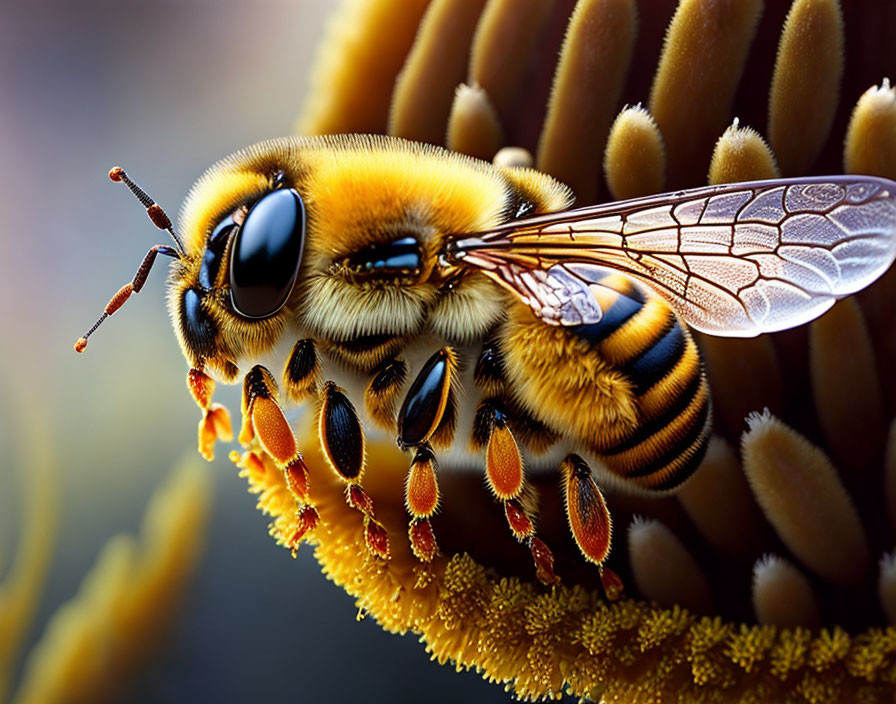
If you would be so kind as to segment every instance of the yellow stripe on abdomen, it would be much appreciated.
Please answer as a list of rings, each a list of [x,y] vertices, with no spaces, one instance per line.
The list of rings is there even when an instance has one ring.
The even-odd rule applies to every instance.
[[[689,477],[703,456],[711,424],[708,384],[704,376],[699,350],[689,331],[663,302],[651,297],[601,342],[601,352],[632,385],[641,422],[629,436],[610,447],[602,448],[601,456],[610,471],[645,488],[661,490],[673,488]]]

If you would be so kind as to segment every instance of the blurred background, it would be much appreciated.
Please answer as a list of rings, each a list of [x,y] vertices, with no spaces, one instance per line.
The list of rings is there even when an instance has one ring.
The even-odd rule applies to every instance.
[[[0,4],[0,309],[3,373],[23,386],[42,414],[44,433],[57,458],[58,532],[48,582],[24,651],[34,645],[51,613],[72,596],[107,538],[121,531],[135,533],[150,494],[186,452],[195,451],[198,411],[185,388],[186,367],[170,327],[164,304],[164,261],[140,294],[102,328],[83,357],[73,353],[72,344],[98,316],[110,295],[131,278],[148,247],[165,241],[126,189],[107,180],[107,169],[119,163],[173,216],[194,179],[217,158],[254,141],[289,134],[305,93],[308,70],[332,0],[207,0],[155,2],[57,1]],[[358,623],[351,598],[323,578],[308,548],[294,560],[267,535],[266,522],[220,445],[213,468],[215,496],[207,550],[162,654],[120,698],[130,702],[238,702],[277,697],[298,701],[334,697],[379,702],[506,701],[510,696],[476,676],[433,664],[415,638],[390,636],[369,620]],[[23,468],[15,452],[17,409],[6,385],[0,406],[0,570],[14,551],[21,516]],[[238,410],[238,394],[221,388],[215,398]]]

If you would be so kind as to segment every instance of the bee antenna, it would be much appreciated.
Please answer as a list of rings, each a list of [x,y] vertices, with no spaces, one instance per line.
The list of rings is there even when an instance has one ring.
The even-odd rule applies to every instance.
[[[86,333],[76,341],[74,348],[79,354],[85,350],[88,338],[108,317],[116,312],[126,301],[132,293],[139,293],[146,281],[153,264],[158,254],[162,254],[178,259],[182,258],[181,252],[167,245],[156,245],[147,252],[132,281],[123,286],[110,300],[106,306],[102,315]]]
[[[109,172],[109,178],[115,182],[123,182],[146,209],[148,216],[155,226],[168,232],[176,244],[180,256],[185,255],[185,248],[183,242],[174,230],[170,219],[163,209],[149,195],[127,176],[126,172],[120,166],[115,166]]]

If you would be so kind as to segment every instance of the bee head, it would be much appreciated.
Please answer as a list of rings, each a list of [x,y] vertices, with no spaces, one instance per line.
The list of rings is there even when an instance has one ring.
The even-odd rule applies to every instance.
[[[177,251],[167,252],[176,258],[168,288],[169,311],[181,348],[193,368],[214,370],[226,381],[235,379],[245,359],[265,357],[281,341],[313,336],[329,356],[355,367],[370,369],[392,356],[417,335],[432,334],[460,344],[485,334],[503,314],[505,296],[485,277],[456,269],[441,255],[451,234],[477,232],[506,220],[510,201],[519,197],[510,179],[488,164],[433,147],[391,138],[352,135],[272,140],[241,150],[212,166],[193,186],[182,209]]]
[[[223,374],[243,355],[264,356],[290,328],[290,338],[313,336],[327,355],[355,367],[371,368],[395,354],[414,337],[428,332],[457,340],[483,334],[501,314],[501,296],[483,295],[482,288],[494,289],[488,280],[468,281],[440,260],[447,232],[468,232],[491,225],[500,217],[505,187],[486,164],[430,147],[383,137],[341,136],[273,140],[242,150],[213,166],[195,185],[185,203],[181,220],[188,256],[175,270],[170,289],[170,311],[182,345],[191,364],[199,357]],[[459,193],[458,166],[466,181]]]

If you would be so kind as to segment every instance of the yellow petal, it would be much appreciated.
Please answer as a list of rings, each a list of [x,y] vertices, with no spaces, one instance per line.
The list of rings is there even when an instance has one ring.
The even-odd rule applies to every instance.
[[[768,413],[749,416],[749,430],[742,437],[742,452],[745,471],[756,499],[781,539],[802,564],[834,584],[847,587],[860,583],[868,567],[869,552],[863,528],[854,504],[843,487],[836,470],[822,451]]]
[[[735,91],[740,80],[762,9],[762,0],[740,0],[736,2],[707,2],[703,0],[682,0],[671,22],[651,92],[649,108],[661,130],[666,146],[669,185],[673,187],[692,186],[701,182],[705,176],[714,142],[729,120]]]
[[[457,88],[449,119],[446,142],[449,149],[485,160],[492,160],[503,142],[502,132],[499,120],[486,92],[477,85],[469,86],[461,83]]]
[[[455,89],[466,78],[469,50],[485,0],[433,0],[422,20],[416,39],[396,82],[389,114],[388,130],[390,134],[413,140],[443,145]]]
[[[609,189],[614,199],[621,200],[662,192],[665,179],[665,155],[662,137],[655,122],[645,108],[639,106],[623,109],[616,118],[610,130],[603,159],[604,171]]]
[[[493,157],[493,164],[498,167],[505,168],[532,168],[534,164],[534,160],[532,154],[527,150],[523,148],[515,146],[508,146],[500,149]]]
[[[580,0],[572,14],[556,71],[550,100],[538,148],[537,163],[539,170],[550,174],[573,188],[579,205],[592,203],[597,195],[599,168],[609,127],[618,104],[631,59],[637,31],[636,5],[632,0]]]
[[[880,601],[888,622],[892,625],[896,626],[896,554],[890,553],[883,556],[879,563],[878,594]]]
[[[886,431],[883,403],[873,347],[860,308],[853,297],[838,302],[827,314],[810,324],[810,361],[813,395],[819,420],[832,455],[839,466],[862,474],[862,480],[867,480],[873,467],[879,467]]]
[[[296,127],[297,134],[305,135],[350,133],[382,133],[386,129],[390,98],[395,80],[415,37],[422,16],[430,0],[403,0],[399,3],[389,0],[344,0],[331,19],[310,74],[310,90]]]
[[[629,527],[628,544],[632,571],[639,593],[649,600],[653,600],[664,606],[680,606],[699,613],[710,613],[712,606],[712,597],[709,585],[699,566],[683,544],[664,524],[655,520],[635,519]]]
[[[4,394],[4,398],[14,401],[8,407],[17,411],[13,427],[18,445],[14,454],[8,451],[3,455],[8,467],[11,460],[21,467],[24,492],[19,543],[13,561],[5,578],[0,584],[0,701],[6,701],[12,673],[23,637],[27,634],[44,587],[47,573],[53,554],[53,546],[59,512],[57,493],[58,484],[54,480],[57,470],[53,447],[45,425],[47,419],[34,404],[33,397],[23,387],[13,384],[11,392]],[[0,563],[0,572],[5,567]]]
[[[469,72],[469,82],[481,86],[490,97],[501,117],[510,117],[508,113],[521,88],[531,64],[531,57],[538,47],[556,0],[490,0],[482,13],[471,48]]]
[[[77,595],[54,614],[26,663],[24,676],[15,700],[16,704],[83,703],[101,701],[120,696],[122,680],[150,654],[174,615],[186,581],[192,573],[204,541],[211,487],[207,468],[191,459],[154,494],[144,517],[140,543],[130,536],[121,535],[109,540],[92,569],[85,578]]]
[[[896,90],[890,86],[889,80],[885,78],[880,87],[874,86],[868,89],[859,99],[852,113],[845,142],[844,166],[847,173],[874,175],[896,180]]]
[[[776,412],[783,407],[781,370],[775,347],[768,335],[751,338],[723,338],[699,333],[697,337],[710,381],[714,415],[731,437],[736,437],[744,430],[746,416],[767,407]]]
[[[885,463],[885,494],[892,533],[896,536],[896,418],[890,424],[887,443]]]
[[[780,174],[772,152],[757,131],[749,127],[741,127],[736,118],[718,140],[714,149],[710,166],[708,182],[712,184],[733,183],[743,181],[777,178]]]
[[[754,567],[753,578],[753,603],[756,617],[760,624],[777,626],[782,628],[803,627],[811,628],[817,626],[819,622],[818,610],[814,594],[807,578],[794,566],[782,558],[771,554],[757,561]]]
[[[787,17],[781,36],[770,94],[768,135],[784,176],[800,175],[811,167],[829,136],[838,101],[840,83],[843,71],[843,25],[839,3],[835,0],[795,0]]]
[[[678,491],[677,497],[694,523],[705,539],[718,549],[729,554],[746,554],[755,549],[762,521],[759,511],[737,457],[729,444],[719,437],[712,437],[705,458],[694,474]]]

